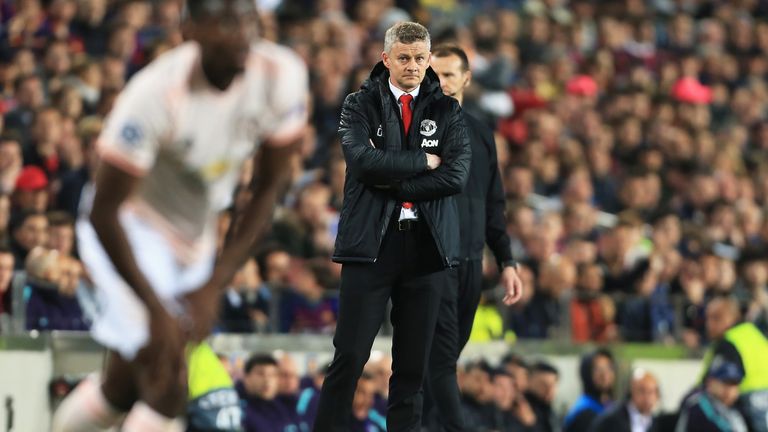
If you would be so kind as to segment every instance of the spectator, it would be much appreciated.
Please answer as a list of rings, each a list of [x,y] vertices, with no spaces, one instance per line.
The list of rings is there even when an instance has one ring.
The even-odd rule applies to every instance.
[[[31,330],[88,330],[90,323],[85,317],[76,295],[76,291],[79,284],[79,273],[71,274],[71,268],[64,268],[72,265],[71,258],[61,257],[56,251],[38,247],[30,252],[26,260],[27,285],[25,289],[26,309],[26,329]],[[67,276],[63,277],[66,270]]]
[[[494,403],[494,386],[492,381],[493,369],[484,361],[470,364],[466,368],[463,380],[461,381],[462,403],[465,427],[470,430],[482,430],[493,429],[496,424],[496,411]]]
[[[512,376],[514,380],[516,389],[522,393],[526,392],[529,388],[530,370],[530,366],[524,358],[518,354],[512,352],[507,354],[501,359],[500,366],[502,368]]]
[[[570,304],[570,309],[572,340],[576,342],[586,342],[590,341],[603,342],[615,340],[617,336],[617,329],[614,323],[615,307],[613,301],[602,293],[603,279],[603,271],[599,265],[592,263],[590,264],[582,264],[579,268],[575,295]]]
[[[10,229],[12,234],[11,246],[15,259],[15,269],[19,270],[23,268],[28,253],[34,248],[38,246],[43,246],[47,243],[48,229],[48,220],[44,214],[31,210],[23,210],[12,218],[10,225]]]
[[[747,425],[740,412],[736,407],[740,392],[739,387],[744,378],[744,371],[738,364],[716,355],[711,364],[705,379],[703,391],[691,397],[683,408],[676,427],[676,432],[716,432],[723,431],[744,432],[748,430]]]
[[[327,263],[317,260],[308,262],[306,266],[297,266],[295,273],[291,277],[293,281],[291,288],[283,292],[280,305],[281,317],[280,331],[286,333],[320,333],[331,334],[335,328],[338,312],[338,300],[325,294],[326,289],[330,288],[331,280]]]
[[[660,430],[654,419],[654,412],[658,403],[660,394],[657,380],[651,373],[638,368],[632,373],[628,400],[615,405],[604,412],[592,422],[589,431],[594,432],[646,432]]]
[[[243,333],[264,332],[270,329],[269,320],[272,297],[271,290],[261,281],[255,258],[250,258],[235,276],[222,297],[222,304],[220,316],[220,326],[222,331],[232,333]]]
[[[244,367],[244,378],[235,385],[244,407],[243,426],[246,432],[270,431],[281,432],[289,432],[298,428],[298,416],[294,406],[287,406],[277,399],[279,387],[278,363],[272,356],[257,354],[249,358]]]
[[[338,224],[338,215],[331,208],[331,192],[330,188],[320,183],[313,183],[302,188],[297,197],[295,212],[290,212],[282,219],[277,221],[273,228],[274,239],[286,249],[292,255],[307,259],[315,257],[326,257],[330,255],[335,237],[336,224]]]
[[[562,301],[563,297],[572,291],[576,281],[576,268],[571,262],[563,257],[552,257],[548,262],[542,263],[538,279],[537,289],[526,309],[525,314],[528,325],[527,334],[519,336],[530,338],[543,338],[555,336],[555,331],[561,329],[563,312]]]
[[[554,402],[557,395],[559,380],[559,371],[552,365],[543,361],[532,363],[530,370],[530,377],[528,389],[524,394],[530,405],[536,417],[536,430],[543,432],[556,432],[560,431],[560,423],[555,411]]]
[[[613,356],[607,349],[599,349],[582,357],[579,371],[584,392],[570,409],[565,418],[563,430],[567,432],[586,431],[594,419],[598,417],[613,401],[613,395],[616,376],[616,367]]]
[[[74,229],[74,221],[70,215],[65,212],[55,211],[48,214],[48,230],[47,243],[46,247],[52,250],[56,250],[61,256],[70,257],[73,255],[75,238]]]
[[[503,370],[499,370],[494,373],[493,379],[495,410],[495,423],[492,429],[507,432],[519,432],[536,430],[537,417],[531,406],[520,391],[516,388],[514,380],[511,374]]]
[[[358,382],[354,396],[352,406],[352,412],[353,418],[350,425],[350,432],[384,432],[387,430],[385,417],[374,409],[376,387],[373,376],[363,372]]]
[[[44,212],[48,205],[49,194],[47,189],[49,183],[46,175],[43,170],[35,166],[26,166],[21,171],[17,177],[13,194],[13,200],[14,208],[20,210],[30,210],[38,212]]]

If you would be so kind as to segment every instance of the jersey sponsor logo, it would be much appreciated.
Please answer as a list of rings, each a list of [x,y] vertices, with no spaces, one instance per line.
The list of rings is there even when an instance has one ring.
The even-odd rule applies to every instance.
[[[420,127],[420,133],[423,135],[428,137],[434,135],[435,131],[436,133],[437,126],[435,121],[430,119],[426,119],[421,122]]]
[[[421,145],[422,148],[433,148],[438,146],[439,144],[439,140],[437,139],[429,139],[423,138]]]
[[[134,148],[138,146],[141,142],[143,138],[143,131],[137,123],[133,122],[126,122],[123,126],[121,130],[120,135],[122,141],[126,146],[130,148]]]

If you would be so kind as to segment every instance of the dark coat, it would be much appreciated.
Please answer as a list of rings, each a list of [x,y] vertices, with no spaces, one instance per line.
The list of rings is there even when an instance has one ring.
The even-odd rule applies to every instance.
[[[414,203],[422,220],[428,225],[438,250],[446,266],[459,264],[460,249],[458,232],[459,216],[454,196],[462,191],[468,179],[471,154],[469,141],[460,106],[455,99],[443,95],[436,74],[428,69],[414,104],[411,126],[407,137],[404,132],[398,106],[390,90],[388,69],[380,62],[374,68],[360,90],[347,96],[343,106],[339,131],[344,155],[347,165],[343,202],[333,260],[342,263],[358,262],[371,263],[377,259],[380,245],[399,202],[409,201]],[[439,155],[442,160],[441,167],[428,172],[426,152]]]

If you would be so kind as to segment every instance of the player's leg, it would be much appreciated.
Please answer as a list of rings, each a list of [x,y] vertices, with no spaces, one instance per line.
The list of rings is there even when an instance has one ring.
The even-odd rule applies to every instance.
[[[107,429],[117,424],[124,414],[129,411],[137,399],[138,395],[132,367],[114,352],[110,351],[107,355],[106,365],[102,375],[96,374],[90,375],[84,380],[62,401],[53,418],[52,427],[52,432],[87,431],[97,431]]]

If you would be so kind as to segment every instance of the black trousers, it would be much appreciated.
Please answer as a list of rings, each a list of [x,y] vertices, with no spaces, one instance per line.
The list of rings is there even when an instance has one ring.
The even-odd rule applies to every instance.
[[[372,344],[383,321],[388,300],[392,300],[391,322],[393,326],[392,367],[393,374],[390,380],[387,419],[387,431],[416,431],[420,430],[423,405],[422,384],[425,375],[442,292],[448,288],[447,272],[427,226],[419,221],[411,231],[399,231],[395,217],[383,240],[377,262],[370,264],[347,263],[342,266],[339,313],[334,341],[335,354],[323,384],[314,432],[345,432],[350,430],[351,406],[358,379],[369,357]]]
[[[468,342],[482,290],[482,260],[464,261],[457,269],[450,269],[451,288],[443,291],[429,363],[429,373],[425,384],[426,394],[424,420],[437,430],[456,431],[465,431],[460,397],[456,375],[456,366],[460,353]]]

